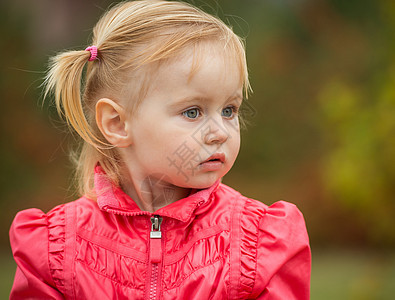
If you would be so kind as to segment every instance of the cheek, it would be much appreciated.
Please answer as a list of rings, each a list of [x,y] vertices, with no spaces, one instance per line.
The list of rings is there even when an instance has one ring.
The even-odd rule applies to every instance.
[[[234,156],[235,159],[238,154],[240,149],[240,134],[236,134],[238,135],[235,135],[233,140],[230,146],[231,148],[232,154],[233,152]]]
[[[146,122],[143,125],[139,126],[133,130],[134,134],[134,138],[136,143],[138,142],[147,146],[152,145],[153,147],[157,147],[162,143],[166,143],[171,136],[171,130],[169,130],[163,122],[159,121],[157,122]]]
[[[165,160],[167,163],[168,159],[174,156],[186,155],[189,152],[196,152],[196,141],[192,138],[192,134],[188,130],[178,128],[174,128],[165,124],[160,124],[163,126],[156,126],[155,129],[150,128],[146,128],[142,133],[139,138],[144,140],[145,148],[147,152],[145,155],[146,157],[150,155],[155,155],[155,157],[151,157],[152,160]]]
[[[229,123],[227,127],[227,131],[229,135],[229,140],[228,138],[229,143],[229,147],[230,147],[238,152],[240,147],[240,132],[239,125],[238,121],[234,121],[236,122]]]
[[[235,134],[241,135],[240,134],[240,124],[239,119],[240,118],[236,117],[234,119],[230,121],[229,125]]]

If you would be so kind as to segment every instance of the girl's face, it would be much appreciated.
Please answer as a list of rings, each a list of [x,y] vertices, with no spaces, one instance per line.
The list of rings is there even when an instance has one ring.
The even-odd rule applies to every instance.
[[[221,47],[205,47],[199,55],[199,64],[197,70],[191,73],[193,62],[193,48],[187,50],[184,56],[173,59],[159,67],[149,84],[149,91],[136,112],[127,123],[127,129],[131,135],[132,144],[124,152],[124,158],[131,177],[136,176],[141,180],[148,178],[155,178],[166,181],[175,186],[187,188],[207,188],[229,171],[238,155],[240,144],[239,122],[237,113],[242,101],[242,84],[240,80],[240,72],[236,64],[225,56]]]

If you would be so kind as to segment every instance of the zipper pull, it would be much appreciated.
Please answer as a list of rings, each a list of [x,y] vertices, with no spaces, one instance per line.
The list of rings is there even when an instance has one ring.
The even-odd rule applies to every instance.
[[[163,219],[161,216],[156,215],[152,217],[151,216],[151,221],[152,225],[150,234],[150,238],[153,239],[160,239],[161,237],[161,231],[160,227]]]
[[[161,262],[162,257],[161,240],[162,235],[161,233],[161,229],[160,227],[163,219],[161,216],[155,215],[151,218],[152,227],[151,225],[150,240],[150,259],[151,263],[157,263]]]

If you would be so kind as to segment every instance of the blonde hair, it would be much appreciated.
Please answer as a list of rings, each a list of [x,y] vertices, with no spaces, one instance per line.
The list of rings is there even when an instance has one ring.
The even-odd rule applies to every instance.
[[[119,100],[124,87],[132,85],[133,102],[130,107],[132,112],[137,107],[147,89],[149,74],[143,72],[145,66],[154,62],[159,63],[174,56],[187,46],[196,46],[202,41],[217,41],[223,44],[227,52],[235,58],[238,65],[245,95],[247,98],[250,88],[243,41],[227,26],[220,20],[186,3],[169,1],[144,0],[123,2],[118,4],[105,13],[93,29],[92,45],[96,46],[98,50],[97,60],[89,62],[84,75],[84,67],[90,57],[90,52],[82,50],[61,53],[51,59],[49,69],[45,81],[45,96],[53,91],[57,109],[67,122],[82,138],[83,142],[76,159],[76,176],[80,194],[95,198],[93,183],[95,166],[98,162],[116,186],[121,184],[121,162],[117,149],[107,142],[96,125],[95,116],[95,105],[98,99],[106,96],[112,99]],[[138,81],[130,83],[131,73]]]

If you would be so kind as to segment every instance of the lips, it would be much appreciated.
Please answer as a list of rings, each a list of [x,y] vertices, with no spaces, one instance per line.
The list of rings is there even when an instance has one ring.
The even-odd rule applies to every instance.
[[[199,165],[199,170],[205,172],[219,171],[220,170],[224,167],[225,158],[225,154],[223,153],[215,153],[208,158]]]
[[[207,159],[200,164],[203,164],[213,162],[218,162],[223,163],[225,160],[225,154],[223,153],[216,153],[212,155]]]

